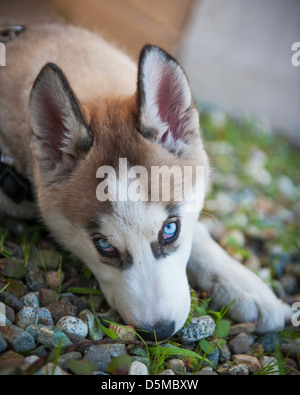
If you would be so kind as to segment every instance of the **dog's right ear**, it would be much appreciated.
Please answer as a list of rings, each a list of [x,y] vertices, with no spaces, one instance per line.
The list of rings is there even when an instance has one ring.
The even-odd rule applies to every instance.
[[[41,70],[33,85],[30,97],[30,116],[31,126],[33,133],[33,142],[34,154],[39,163],[40,167],[47,173],[48,179],[52,176],[57,179],[67,174],[73,170],[78,161],[84,157],[92,146],[93,141],[92,137],[89,133],[87,123],[82,113],[78,102],[66,78],[60,68],[53,64],[48,62]]]
[[[193,146],[197,140],[200,141],[199,120],[199,114],[194,105],[188,80],[182,68],[177,61],[161,48],[153,45],[145,45],[141,52],[139,61],[137,99],[138,99],[138,127],[141,134],[146,138],[161,145],[174,154],[180,155],[188,149],[188,146]]]

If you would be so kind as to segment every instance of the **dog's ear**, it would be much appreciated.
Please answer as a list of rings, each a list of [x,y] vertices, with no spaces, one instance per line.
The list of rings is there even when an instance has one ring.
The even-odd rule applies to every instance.
[[[147,45],[142,49],[139,61],[138,78],[138,87],[137,91],[139,118],[139,131],[144,137],[161,144],[171,152],[177,154],[181,153],[184,148],[184,145],[191,144],[195,136],[200,136],[199,129],[199,115],[193,103],[190,87],[186,76],[183,70],[176,60],[160,48],[152,45]]]
[[[66,78],[61,70],[54,64],[48,63],[41,70],[33,85],[30,97],[30,118],[33,135],[33,143],[34,153],[42,169],[57,173],[65,174],[73,170],[76,163],[86,155],[94,141],[88,131],[88,126],[82,113],[78,102]]]

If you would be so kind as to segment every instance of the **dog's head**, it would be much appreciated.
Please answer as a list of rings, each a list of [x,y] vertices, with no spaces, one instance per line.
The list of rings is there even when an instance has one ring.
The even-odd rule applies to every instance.
[[[208,162],[202,143],[199,128],[199,116],[193,102],[187,78],[179,64],[163,50],[147,44],[141,52],[139,64],[137,90],[135,94],[127,97],[118,97],[116,92],[111,92],[111,96],[83,103],[78,101],[62,71],[54,64],[47,64],[41,71],[34,84],[30,99],[30,112],[33,135],[32,143],[35,160],[35,180],[39,204],[43,218],[59,242],[81,258],[95,274],[110,305],[115,308],[126,322],[145,331],[144,337],[161,339],[169,336],[180,329],[186,320],[190,306],[189,288],[186,273],[186,267],[191,250],[194,225],[201,209],[208,176]]]

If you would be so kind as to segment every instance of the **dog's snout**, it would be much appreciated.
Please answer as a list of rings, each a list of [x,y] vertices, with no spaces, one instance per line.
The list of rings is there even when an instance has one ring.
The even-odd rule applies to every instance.
[[[159,340],[158,341],[166,339],[171,336],[174,332],[175,328],[175,322],[173,321],[158,321],[154,326],[146,325],[139,329],[138,331],[141,337],[146,340],[153,341]]]

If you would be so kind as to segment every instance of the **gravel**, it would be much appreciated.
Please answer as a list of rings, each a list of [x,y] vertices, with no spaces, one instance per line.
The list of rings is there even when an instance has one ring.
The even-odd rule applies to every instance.
[[[6,309],[5,319],[6,325],[0,328],[0,368],[4,373],[15,374],[33,372],[44,375],[51,374],[59,375],[76,374],[108,374],[110,363],[115,360],[127,358],[125,371],[130,375],[145,375],[152,374],[153,365],[149,360],[149,351],[136,335],[134,328],[125,324],[116,311],[108,308],[104,300],[99,304],[96,316],[92,311],[93,307],[88,304],[88,298],[68,292],[59,293],[52,288],[42,288],[33,292],[32,286],[28,287],[24,276],[24,294],[17,296],[4,290],[0,295]],[[190,324],[180,330],[174,339],[176,346],[192,352],[199,352],[199,342],[205,341],[212,346],[212,350],[205,355],[205,361],[190,364],[180,355],[170,355],[155,374],[169,375],[180,374],[215,375],[254,375],[264,369],[268,369],[268,374],[279,374],[278,360],[272,354],[267,358],[263,353],[274,353],[279,343],[284,358],[289,359],[287,371],[293,374],[300,374],[299,364],[300,344],[295,340],[284,341],[280,334],[275,332],[257,336],[255,323],[231,323],[230,328],[222,343],[217,345],[214,335],[216,323],[211,315],[191,318]],[[57,347],[65,349],[55,364],[49,359],[49,352]],[[118,339],[112,340],[107,336],[105,327],[118,335]],[[282,271],[282,275],[292,267],[287,264]],[[20,353],[29,353],[31,354],[24,359]],[[268,368],[271,363],[275,368],[270,372]],[[65,282],[69,278],[68,273],[64,273]],[[115,322],[115,324],[109,324],[105,320]],[[175,347],[170,344],[163,347]],[[132,359],[128,367],[128,358]],[[98,325],[100,319],[102,326]]]
[[[55,246],[41,233],[39,243],[41,249],[33,247],[28,257],[23,240],[25,235],[16,233],[17,228],[27,229],[28,225],[17,221],[8,222],[9,234],[0,251],[0,302],[6,306],[0,309],[0,322],[5,323],[0,329],[0,374],[59,374],[86,375],[115,373],[116,366],[121,367],[122,373],[143,375],[152,374],[172,375],[180,373],[203,375],[224,375],[287,374],[300,375],[300,339],[299,327],[288,326],[284,332],[273,332],[258,336],[255,323],[245,323],[229,322],[230,329],[217,339],[215,330],[220,320],[216,314],[211,313],[209,304],[204,308],[203,301],[210,296],[197,291],[192,295],[198,297],[199,306],[189,324],[178,332],[171,340],[147,348],[134,333],[135,328],[125,325],[118,313],[108,307],[103,295],[99,295],[97,282],[86,268],[73,257],[64,254],[62,259]],[[272,153],[287,149],[289,161],[292,156],[294,162],[291,168],[284,162],[285,174],[277,174],[279,166],[275,155],[268,155],[268,148],[276,139],[264,136],[263,141],[268,140],[268,146],[256,147],[256,135],[249,140],[249,124],[245,125],[245,146],[241,143],[237,151],[229,135],[238,127],[236,122],[233,127],[223,130],[218,141],[216,135],[206,144],[214,165],[214,189],[206,201],[204,211],[213,214],[201,216],[213,236],[230,254],[268,281],[278,296],[290,305],[300,301],[300,255],[299,250],[300,188],[292,174],[299,174],[299,155],[293,155],[289,146],[278,143]],[[187,352],[205,355],[207,361],[184,356]],[[117,333],[118,338],[112,340],[108,335],[110,329]],[[26,247],[30,246],[33,235],[27,234]],[[93,295],[81,293],[80,289],[89,290]],[[7,227],[0,224],[1,235]],[[182,349],[181,353],[170,352],[175,349]],[[164,354],[165,360],[158,359]],[[221,321],[230,319],[226,316]]]

